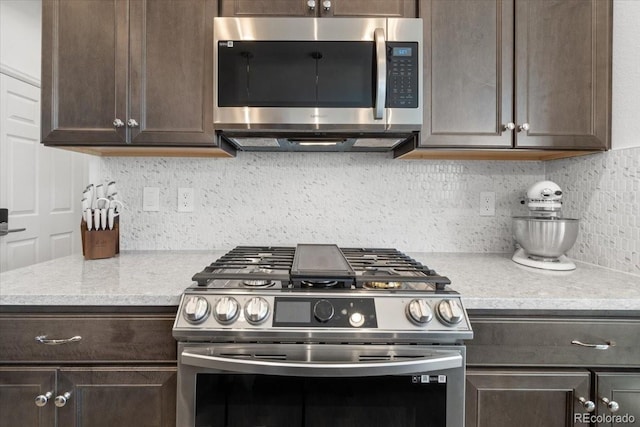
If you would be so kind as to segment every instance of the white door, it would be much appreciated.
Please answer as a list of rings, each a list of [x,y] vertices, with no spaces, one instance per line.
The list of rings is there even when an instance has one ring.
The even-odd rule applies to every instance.
[[[86,155],[44,147],[40,142],[40,88],[4,74],[0,75],[0,207],[9,209],[9,229],[25,228],[25,231],[12,233],[0,237],[0,271],[6,271],[82,251],[79,232],[80,216],[80,199],[83,183],[87,181],[87,164]]]

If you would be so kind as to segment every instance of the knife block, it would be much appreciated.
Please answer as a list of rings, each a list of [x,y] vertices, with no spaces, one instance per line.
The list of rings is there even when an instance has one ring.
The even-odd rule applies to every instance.
[[[84,219],[81,220],[80,229],[82,244],[84,258],[88,260],[109,258],[114,256],[119,253],[119,218],[115,217],[114,228],[110,230],[88,230]]]

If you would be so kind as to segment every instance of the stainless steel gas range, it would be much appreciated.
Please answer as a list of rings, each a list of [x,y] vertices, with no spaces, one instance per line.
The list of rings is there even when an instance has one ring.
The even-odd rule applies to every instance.
[[[184,291],[173,328],[174,337],[178,340],[178,382],[177,425],[181,427],[303,426],[462,427],[464,422],[465,339],[471,339],[473,334],[460,294],[448,289],[448,279],[395,249],[339,248],[335,245],[301,244],[294,247],[237,247],[193,276],[195,283]]]

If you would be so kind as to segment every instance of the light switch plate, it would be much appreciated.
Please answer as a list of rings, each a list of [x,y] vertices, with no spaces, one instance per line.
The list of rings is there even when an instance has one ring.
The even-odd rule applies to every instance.
[[[143,187],[143,211],[160,211],[159,200],[159,187]]]

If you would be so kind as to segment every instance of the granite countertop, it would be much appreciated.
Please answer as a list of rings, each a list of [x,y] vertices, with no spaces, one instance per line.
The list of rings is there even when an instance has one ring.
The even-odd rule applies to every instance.
[[[227,251],[126,251],[114,258],[87,261],[80,255],[73,255],[6,272],[0,274],[0,305],[7,306],[177,306],[181,292],[192,283],[191,277]],[[413,257],[451,279],[451,288],[461,293],[466,309],[481,310],[640,310],[640,277],[588,264],[577,262],[577,269],[571,272],[556,272],[533,269],[513,263],[508,254],[442,253],[408,253]]]

